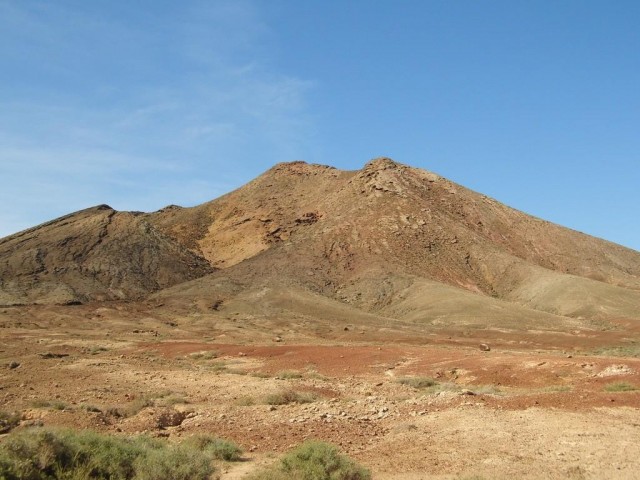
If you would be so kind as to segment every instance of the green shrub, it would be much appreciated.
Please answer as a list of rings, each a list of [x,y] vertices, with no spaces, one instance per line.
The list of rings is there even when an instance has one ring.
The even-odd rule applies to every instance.
[[[188,438],[184,442],[184,444],[200,451],[206,451],[212,458],[227,461],[237,461],[241,460],[242,451],[237,445],[232,442],[214,437],[203,435],[199,435]]]
[[[249,476],[249,480],[284,480],[288,479],[305,480],[367,480],[371,478],[370,472],[339,452],[337,447],[327,443],[318,441],[307,441],[292,451],[288,453],[273,467],[260,471],[253,475]]]
[[[136,459],[135,464],[136,475],[132,477],[136,480],[181,480],[208,479],[214,470],[211,464],[211,458],[205,453],[181,444],[172,448],[150,450],[146,455],[142,455]]]
[[[626,382],[615,382],[617,383],[612,383],[605,386],[604,390],[608,392],[625,392],[638,390],[638,387],[635,386]]]
[[[21,479],[30,480],[96,478],[104,479],[109,478],[128,479],[134,475],[133,462],[141,454],[140,447],[136,443],[108,437],[103,437],[91,432],[83,432],[77,433],[65,430],[35,429],[20,432],[7,438],[0,448],[0,477],[6,480]]]
[[[218,455],[213,447],[199,448],[198,444],[187,442],[177,445],[173,445],[146,437],[127,438],[104,435],[89,431],[78,431],[58,429],[40,428],[10,434],[0,446],[0,480],[78,480],[87,479],[112,480],[206,480],[215,470],[211,462]]]

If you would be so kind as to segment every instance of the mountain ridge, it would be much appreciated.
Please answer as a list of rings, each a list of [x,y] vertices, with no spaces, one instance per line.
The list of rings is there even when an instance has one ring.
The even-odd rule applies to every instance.
[[[176,292],[188,292],[191,304],[206,305],[214,297],[236,298],[244,292],[259,292],[261,288],[308,290],[372,315],[391,311],[398,318],[421,318],[421,311],[443,316],[442,304],[456,312],[455,297],[464,298],[470,315],[480,311],[491,324],[490,311],[501,311],[507,325],[526,309],[532,322],[571,324],[578,316],[592,320],[640,317],[640,252],[533,217],[432,173],[381,157],[366,163],[362,169],[349,171],[299,161],[277,164],[249,183],[216,199],[194,207],[169,206],[152,213],[117,212],[104,204],[71,214],[0,240],[0,299],[0,303],[60,303],[111,300],[141,300],[151,294],[175,298]],[[59,232],[85,217],[97,218],[105,215],[119,219],[109,230],[100,230],[90,220],[84,234]],[[43,275],[34,259],[44,244],[51,259],[45,278],[48,287],[42,290]],[[84,265],[74,277],[56,271],[61,260],[68,269],[75,264]],[[214,292],[216,279],[237,285],[229,291]],[[86,255],[86,242],[97,242],[98,249]],[[479,297],[467,297],[464,290]],[[69,236],[74,242],[63,243]]]

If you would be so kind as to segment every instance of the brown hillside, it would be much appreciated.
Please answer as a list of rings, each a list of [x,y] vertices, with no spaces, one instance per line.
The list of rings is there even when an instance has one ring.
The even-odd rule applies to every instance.
[[[524,214],[429,172],[381,158],[371,161],[358,171],[343,171],[330,167],[299,162],[279,164],[241,188],[215,200],[193,208],[171,206],[150,214],[123,213],[104,206],[86,210],[4,239],[0,244],[0,304],[38,302],[51,303],[107,299],[134,299],[175,285],[162,296],[205,305],[217,298],[244,298],[247,312],[261,305],[247,299],[266,288],[296,296],[294,309],[308,310],[319,294],[354,315],[356,311],[406,321],[428,323],[465,321],[480,325],[499,324],[573,325],[569,317],[591,320],[640,319],[640,253]],[[219,285],[234,285],[230,290]]]
[[[330,167],[297,162],[278,165],[245,186],[225,196],[192,209],[168,208],[151,215],[149,220],[175,239],[201,254],[217,267],[228,267],[282,243],[316,243],[330,257],[372,257],[385,262],[393,261],[415,273],[423,274],[454,284],[491,293],[506,290],[499,279],[517,259],[546,269],[640,290],[640,253],[527,215],[429,172],[413,168],[382,158],[370,162],[360,171],[340,171]],[[497,259],[501,265],[491,265]],[[319,252],[306,249],[311,254]]]
[[[0,240],[0,304],[6,305],[30,303],[72,303],[93,300],[136,299],[163,288],[201,276],[212,271],[208,263],[178,243],[162,234],[138,214],[118,212],[104,205],[77,212]]]
[[[530,216],[433,174],[382,158],[372,161],[359,171],[346,171],[298,162],[278,165],[245,186],[225,196],[192,209],[169,208],[150,215],[148,220],[166,233],[208,259],[212,265],[224,269],[213,278],[228,277],[243,285],[281,285],[304,288],[369,312],[387,311],[396,319],[400,314],[388,306],[415,296],[412,309],[402,309],[409,318],[431,310],[429,302],[437,297],[461,299],[462,289],[479,294],[464,315],[480,317],[478,302],[486,307],[488,320],[494,317],[492,304],[499,300],[555,315],[591,318],[640,318],[640,253]],[[456,288],[437,288],[438,295],[433,296],[434,280]],[[509,316],[522,318],[522,312],[515,311]]]

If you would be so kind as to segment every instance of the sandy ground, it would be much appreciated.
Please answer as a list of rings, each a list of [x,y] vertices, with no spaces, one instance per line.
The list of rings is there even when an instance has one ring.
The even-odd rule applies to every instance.
[[[370,469],[376,479],[476,478],[522,478],[627,479],[640,478],[640,391],[611,392],[609,385],[622,382],[640,387],[640,358],[596,355],[588,351],[596,341],[575,336],[572,350],[556,349],[551,338],[547,347],[501,344],[496,332],[484,336],[496,335],[490,351],[482,351],[470,341],[460,344],[450,331],[421,345],[396,343],[392,331],[386,341],[361,335],[351,342],[320,338],[299,343],[272,340],[249,343],[250,332],[207,336],[201,325],[167,333],[166,322],[121,309],[103,310],[101,316],[88,320],[91,306],[42,310],[29,307],[6,309],[0,312],[0,410],[22,412],[22,427],[44,424],[90,428],[114,434],[145,433],[174,440],[197,433],[208,433],[235,441],[245,449],[245,462],[220,465],[221,479],[238,479],[308,438],[328,440]],[[267,396],[291,391],[310,402],[269,406]],[[418,389],[399,381],[408,377],[430,377],[438,384]]]

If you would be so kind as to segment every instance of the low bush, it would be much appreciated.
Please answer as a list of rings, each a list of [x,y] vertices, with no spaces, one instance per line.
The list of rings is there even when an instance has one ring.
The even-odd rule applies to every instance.
[[[235,445],[215,438],[201,437],[186,440],[176,445],[142,436],[127,438],[104,435],[89,431],[80,431],[44,428],[35,428],[11,433],[0,446],[0,480],[76,480],[87,479],[112,480],[206,480],[216,471],[211,460],[218,459],[238,460],[241,452]]]
[[[151,449],[136,459],[134,477],[128,477],[137,480],[204,480],[209,478],[215,470],[211,463],[211,457],[206,453],[183,444],[171,448]]]
[[[311,403],[317,399],[315,394],[304,392],[299,392],[292,390],[285,390],[265,396],[265,403],[269,405],[282,405],[294,403]]]
[[[249,480],[287,480],[291,479],[302,480],[369,480],[371,476],[370,472],[346,456],[339,453],[338,448],[328,443],[317,441],[307,441],[283,456],[281,460],[272,467],[260,471],[248,477]]]
[[[184,444],[198,450],[207,452],[212,458],[232,462],[241,460],[242,451],[235,443],[225,440],[213,437],[202,435],[198,435],[184,440]]]

